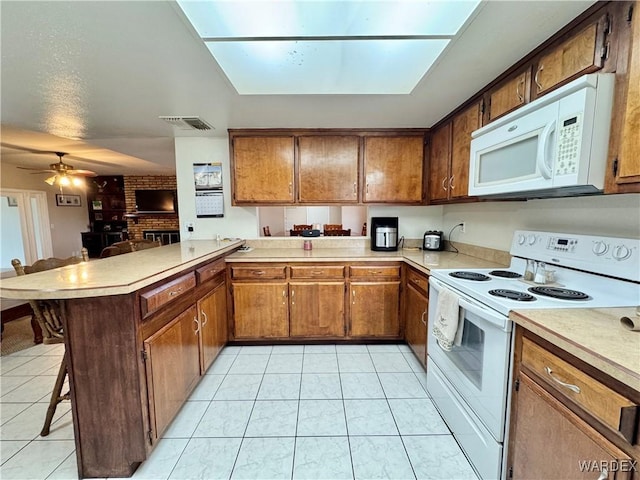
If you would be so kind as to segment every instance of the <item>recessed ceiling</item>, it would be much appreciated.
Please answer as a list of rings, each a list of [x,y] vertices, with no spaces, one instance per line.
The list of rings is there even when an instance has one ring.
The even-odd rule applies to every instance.
[[[409,94],[458,33],[479,4],[480,0],[446,2],[405,0],[385,1],[357,0],[325,1],[286,0],[270,2],[235,0],[214,0],[202,1],[178,0],[179,5],[237,92],[242,95],[329,94]]]

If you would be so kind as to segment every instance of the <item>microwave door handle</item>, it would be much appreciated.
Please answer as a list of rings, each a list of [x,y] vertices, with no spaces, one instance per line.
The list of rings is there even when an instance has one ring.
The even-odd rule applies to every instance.
[[[546,179],[551,179],[552,174],[551,167],[553,151],[551,139],[553,134],[555,131],[556,122],[554,120],[545,127],[541,135],[541,138],[539,146],[540,147],[537,153],[537,164],[542,175]]]

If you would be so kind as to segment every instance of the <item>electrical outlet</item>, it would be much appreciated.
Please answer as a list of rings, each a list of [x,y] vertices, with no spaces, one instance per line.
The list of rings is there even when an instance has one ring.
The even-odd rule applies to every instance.
[[[460,222],[461,226],[462,227],[460,229],[461,233],[465,233],[466,229],[466,225],[465,222]]]
[[[187,230],[188,232],[192,232],[194,231],[194,227],[193,223],[190,222],[186,224]]]

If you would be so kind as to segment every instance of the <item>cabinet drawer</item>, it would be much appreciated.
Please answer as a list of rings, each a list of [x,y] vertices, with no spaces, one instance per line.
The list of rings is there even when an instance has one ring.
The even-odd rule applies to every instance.
[[[535,373],[553,388],[565,396],[606,425],[619,433],[631,444],[635,444],[635,425],[637,421],[638,405],[608,387],[557,356],[528,339],[523,337],[522,364]]]
[[[290,274],[292,279],[301,279],[324,278],[322,279],[331,278],[343,278],[345,266],[290,266]]]
[[[386,266],[369,266],[363,265],[361,266],[350,266],[350,275],[352,278],[377,277],[400,277],[400,265]]]
[[[408,268],[407,273],[407,283],[412,285],[416,287],[416,289],[425,293],[428,295],[428,278],[427,276],[416,271]]]
[[[172,300],[184,294],[195,287],[196,283],[195,273],[191,272],[176,279],[153,289],[145,292],[141,294],[141,302],[142,316],[145,317],[154,312]]]
[[[231,269],[231,275],[233,279],[282,279],[286,278],[286,266],[233,266]]]
[[[225,270],[226,266],[224,259],[220,259],[197,269],[196,272],[197,279],[199,284],[203,283],[208,280],[212,278],[219,273]]]

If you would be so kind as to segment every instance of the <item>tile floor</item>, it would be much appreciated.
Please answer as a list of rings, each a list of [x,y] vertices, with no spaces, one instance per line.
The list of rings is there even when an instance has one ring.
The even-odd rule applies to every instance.
[[[406,345],[293,345],[279,346],[227,347],[210,368],[148,459],[136,472],[133,478],[146,479],[349,479],[476,479],[474,472],[433,405],[425,389],[426,374]],[[66,402],[59,405],[49,437],[38,437],[63,351],[61,345],[38,346],[1,358],[0,437],[1,479],[77,479],[70,405]]]

